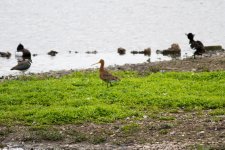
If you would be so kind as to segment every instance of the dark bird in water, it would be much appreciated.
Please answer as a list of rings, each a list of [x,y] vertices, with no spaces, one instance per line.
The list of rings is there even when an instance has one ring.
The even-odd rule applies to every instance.
[[[189,39],[189,43],[191,48],[196,50],[194,53],[194,59],[196,55],[203,55],[201,54],[205,53],[205,48],[202,42],[200,41],[195,41],[194,38],[195,35],[191,33],[187,33],[189,34],[186,34],[188,39]]]
[[[59,53],[56,51],[52,50],[46,54],[48,54],[49,55],[54,56]]]
[[[10,69],[13,70],[18,70],[23,72],[23,73],[29,69],[31,65],[32,61],[30,59],[26,59],[22,61],[18,61],[18,64],[12,68]]]
[[[9,58],[11,55],[11,53],[9,52],[0,52],[0,56],[3,57]]]
[[[115,76],[114,76],[108,72],[108,71],[104,69],[104,61],[102,58],[100,61],[92,65],[99,64],[100,63],[101,64],[100,67],[99,71],[100,75],[100,79],[107,83],[107,88],[108,86],[109,83],[111,87],[113,81],[114,82],[121,80],[117,77]]]
[[[31,58],[31,54],[29,50],[24,48],[24,46],[20,43],[17,48],[17,52],[22,52],[22,57]]]

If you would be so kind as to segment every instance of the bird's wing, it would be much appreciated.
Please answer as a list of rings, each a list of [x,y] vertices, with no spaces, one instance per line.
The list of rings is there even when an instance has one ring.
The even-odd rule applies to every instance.
[[[119,80],[119,78],[115,76],[114,76],[107,71],[105,70],[101,75],[102,79],[104,80],[111,81],[115,81]]]
[[[10,70],[25,70],[29,68],[31,64],[29,63],[31,62],[25,61],[21,61],[23,62],[18,62],[18,64],[14,67]]]
[[[200,41],[196,41],[196,43],[200,46],[204,46],[202,42]]]
[[[192,49],[196,49],[196,50],[200,49],[204,49],[204,47],[201,41],[195,41],[190,43],[192,44],[190,45]]]

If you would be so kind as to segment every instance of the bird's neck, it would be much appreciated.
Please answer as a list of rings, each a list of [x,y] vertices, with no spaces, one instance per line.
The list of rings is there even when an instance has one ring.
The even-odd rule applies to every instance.
[[[196,41],[193,39],[189,39],[189,43],[192,43]]]
[[[192,42],[194,41],[194,37],[189,37],[189,41]]]
[[[104,70],[104,63],[101,63],[100,70],[100,72]]]

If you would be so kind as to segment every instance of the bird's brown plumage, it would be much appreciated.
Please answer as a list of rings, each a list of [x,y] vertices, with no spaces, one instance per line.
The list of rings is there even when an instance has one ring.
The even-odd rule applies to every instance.
[[[111,86],[111,83],[115,81],[119,81],[120,79],[118,77],[114,76],[106,70],[104,68],[104,61],[102,58],[98,63],[102,64],[100,66],[99,72],[100,74],[100,79],[101,79],[107,83],[107,88],[109,83]]]

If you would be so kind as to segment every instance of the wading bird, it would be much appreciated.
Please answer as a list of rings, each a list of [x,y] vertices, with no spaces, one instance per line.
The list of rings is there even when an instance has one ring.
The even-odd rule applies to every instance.
[[[203,55],[201,54],[205,53],[205,49],[203,43],[200,41],[195,41],[194,38],[195,35],[191,33],[187,33],[189,34],[186,34],[189,40],[189,43],[191,48],[196,50],[194,53],[194,57],[195,59],[195,55]]]
[[[92,65],[99,64],[100,63],[101,64],[99,70],[100,75],[100,79],[107,83],[107,88],[109,83],[110,87],[111,86],[113,81],[114,82],[121,80],[117,77],[115,76],[114,76],[108,72],[108,71],[104,69],[104,61],[102,58],[100,61]]]
[[[19,61],[17,65],[10,69],[13,70],[18,70],[23,72],[24,75],[25,71],[26,71],[30,68],[31,64],[32,61],[30,59],[26,59],[22,61]]]

